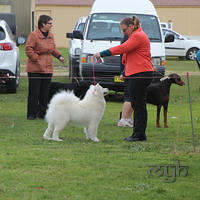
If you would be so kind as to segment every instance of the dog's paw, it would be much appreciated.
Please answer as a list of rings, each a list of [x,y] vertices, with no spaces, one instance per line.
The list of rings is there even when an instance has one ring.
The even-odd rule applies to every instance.
[[[91,140],[95,142],[99,142],[100,140],[97,138],[91,138]]]
[[[64,141],[62,139],[58,138],[52,138],[52,140],[57,141]]]
[[[89,140],[90,139],[87,135],[86,138],[86,140]]]
[[[43,138],[46,140],[51,140],[53,139],[44,135]]]

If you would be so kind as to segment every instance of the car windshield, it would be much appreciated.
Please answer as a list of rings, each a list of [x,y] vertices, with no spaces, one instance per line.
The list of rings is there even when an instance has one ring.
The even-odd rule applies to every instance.
[[[87,39],[92,40],[116,40],[120,41],[123,36],[123,34],[120,28],[120,22],[123,18],[127,17],[131,17],[134,15],[132,14],[111,13],[100,13],[96,14],[92,14],[87,34]],[[151,42],[161,42],[162,40],[160,29],[160,28],[157,17],[155,16],[147,15],[137,14],[142,24],[142,28],[149,38]]]

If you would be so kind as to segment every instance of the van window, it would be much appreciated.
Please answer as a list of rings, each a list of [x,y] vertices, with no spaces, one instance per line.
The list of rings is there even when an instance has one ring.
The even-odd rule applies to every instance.
[[[102,14],[93,14],[91,17],[87,35],[87,39],[106,40],[116,40],[120,41],[123,36],[122,32],[120,28],[120,20],[124,17],[120,14],[114,14],[104,13]]]
[[[86,23],[80,23],[77,28],[78,31],[83,32],[85,24]]]
[[[96,14],[92,14],[87,34],[87,39],[90,40],[113,40],[120,41],[123,36],[123,34],[120,28],[120,22],[123,18],[128,17],[132,17],[134,14],[111,13],[110,13],[100,13]],[[143,30],[147,35],[149,38],[151,42],[161,42],[162,40],[160,29],[160,28],[157,17],[149,15],[145,15],[137,14],[137,15],[141,21]]]

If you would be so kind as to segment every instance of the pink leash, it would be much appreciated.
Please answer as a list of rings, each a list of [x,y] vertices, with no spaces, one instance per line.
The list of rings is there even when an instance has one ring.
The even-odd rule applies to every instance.
[[[95,75],[94,64],[95,64],[94,61],[94,56],[92,57],[93,59],[92,58],[93,62],[93,75],[94,85],[96,85],[95,79]],[[96,63],[99,63],[100,62],[100,58],[99,58]]]

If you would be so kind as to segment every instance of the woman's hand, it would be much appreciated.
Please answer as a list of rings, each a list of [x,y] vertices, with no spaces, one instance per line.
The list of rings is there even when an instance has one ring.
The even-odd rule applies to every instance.
[[[63,63],[64,63],[65,59],[64,61],[64,57],[60,56],[59,60]]]
[[[97,60],[100,58],[100,53],[96,53],[92,55],[94,56]]]
[[[122,80],[124,80],[125,76],[124,78],[124,75],[120,75],[119,79]]]
[[[156,72],[158,71],[156,67],[153,66],[153,71]]]

